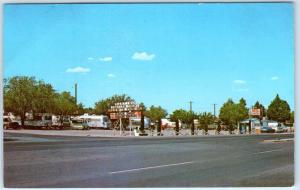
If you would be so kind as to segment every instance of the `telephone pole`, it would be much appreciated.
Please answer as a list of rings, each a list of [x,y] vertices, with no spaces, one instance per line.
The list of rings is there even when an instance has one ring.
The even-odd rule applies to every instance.
[[[213,104],[214,108],[214,112],[213,110],[214,116],[216,119],[216,105],[218,104],[215,103]]]
[[[190,108],[190,112],[192,112],[192,103],[194,102],[190,101],[189,100]]]
[[[75,83],[75,102],[77,106],[77,83]]]

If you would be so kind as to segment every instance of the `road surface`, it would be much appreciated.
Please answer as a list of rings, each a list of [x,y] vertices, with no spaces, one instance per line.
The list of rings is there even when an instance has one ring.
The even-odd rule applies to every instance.
[[[292,186],[294,182],[294,148],[293,135],[289,134],[273,135],[225,136],[191,137],[154,137],[120,138],[64,137],[30,135],[5,133],[4,152],[4,187],[20,187],[24,188],[33,187],[234,187],[255,186],[259,187],[266,186]],[[279,141],[272,142],[273,139],[287,139]]]

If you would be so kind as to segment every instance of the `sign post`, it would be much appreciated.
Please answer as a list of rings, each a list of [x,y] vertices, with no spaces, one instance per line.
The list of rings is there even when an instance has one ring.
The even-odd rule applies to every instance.
[[[109,114],[111,120],[114,120],[119,121],[120,133],[120,137],[122,134],[123,127],[122,123],[122,119],[129,119],[130,127],[130,136],[131,134],[132,128],[131,124],[130,117],[141,117],[143,113],[142,114],[143,109],[140,105],[133,101],[128,101],[126,102],[118,102],[116,103],[108,110]],[[116,129],[116,126],[115,127]]]

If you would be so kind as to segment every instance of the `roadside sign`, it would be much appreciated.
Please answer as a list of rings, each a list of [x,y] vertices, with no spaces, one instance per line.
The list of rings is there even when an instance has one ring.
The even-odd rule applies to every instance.
[[[261,115],[260,110],[261,109],[253,108],[252,108],[250,112],[251,115],[256,116],[260,116]]]
[[[143,109],[140,105],[133,101],[129,101],[127,102],[118,102],[113,105],[108,111],[110,115],[110,119],[116,119],[134,117],[141,117],[141,112]]]
[[[110,115],[110,119],[117,119],[124,118],[137,117],[141,117],[141,112],[139,111],[135,112],[111,112]]]

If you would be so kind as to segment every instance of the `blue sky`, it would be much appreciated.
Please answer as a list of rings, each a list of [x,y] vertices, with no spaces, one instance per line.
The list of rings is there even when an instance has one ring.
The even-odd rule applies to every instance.
[[[188,4],[72,4],[18,5],[8,4],[4,6],[4,78],[20,75],[33,76],[52,84],[57,91],[70,91],[74,94],[74,83],[78,82],[78,101],[87,106],[94,106],[95,102],[112,95],[124,93],[129,95],[139,102],[144,102],[146,106],[155,105],[160,105],[170,112],[178,108],[189,109],[188,101],[193,100],[193,108],[195,112],[213,111],[213,103],[217,103],[217,110],[229,98],[238,101],[241,97],[245,98],[249,107],[258,100],[264,105],[268,105],[277,93],[290,104],[294,110],[294,31],[293,4],[289,3],[190,3]]]

